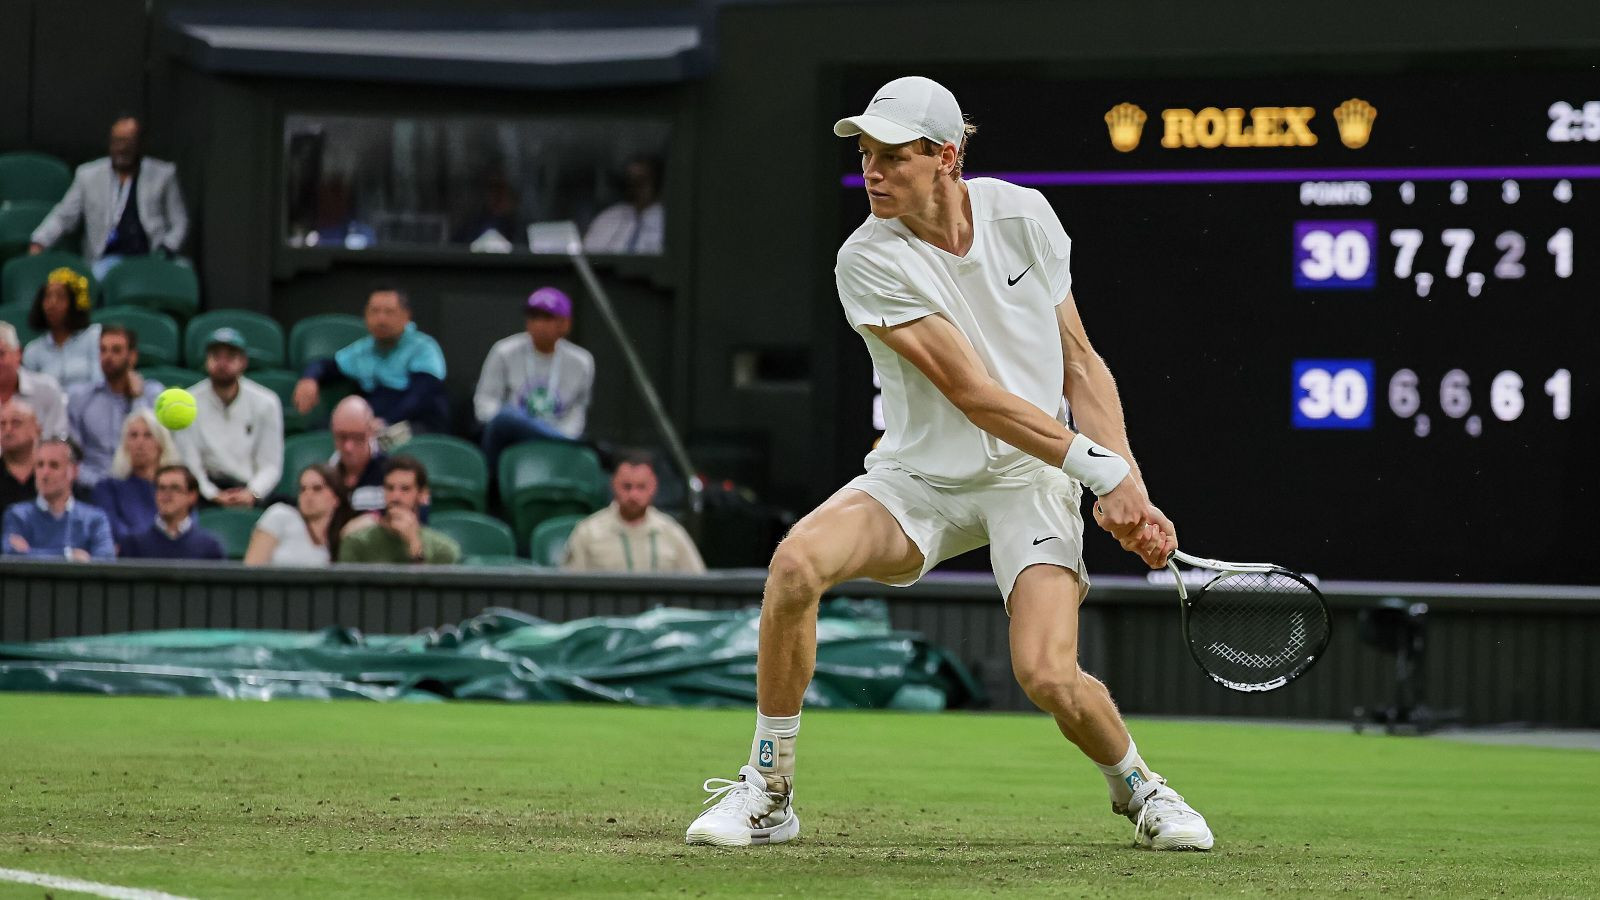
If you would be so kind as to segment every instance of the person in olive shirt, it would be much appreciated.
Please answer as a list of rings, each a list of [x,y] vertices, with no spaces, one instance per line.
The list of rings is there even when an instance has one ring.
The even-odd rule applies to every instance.
[[[418,510],[429,501],[427,469],[414,457],[399,454],[389,459],[384,469],[383,488],[385,511],[380,517],[367,517],[373,524],[345,534],[341,541],[338,556],[338,562],[403,564],[408,563],[453,564],[460,560],[460,548],[454,540],[435,530],[421,525]]]

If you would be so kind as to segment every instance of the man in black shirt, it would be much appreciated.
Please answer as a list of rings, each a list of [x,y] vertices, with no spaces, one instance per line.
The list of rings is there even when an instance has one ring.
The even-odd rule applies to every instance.
[[[16,502],[32,501],[36,496],[34,477],[34,451],[39,438],[39,429],[34,411],[28,403],[15,397],[0,406],[0,456],[4,457],[0,469],[0,511]]]

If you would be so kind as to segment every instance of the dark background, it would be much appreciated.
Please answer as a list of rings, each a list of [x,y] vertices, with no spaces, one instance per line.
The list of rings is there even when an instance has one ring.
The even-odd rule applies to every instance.
[[[826,126],[865,103],[853,86],[916,71],[946,80],[983,126],[970,169],[1139,167],[1151,161],[1110,151],[1100,117],[1113,102],[1134,101],[1158,118],[1164,106],[1313,105],[1323,117],[1319,153],[1341,150],[1325,118],[1334,103],[1360,95],[1380,108],[1371,154],[1386,164],[1514,163],[1549,146],[1495,133],[1522,74],[1571,102],[1594,99],[1600,18],[1581,2],[1341,2],[1336,16],[1302,4],[1122,2],[630,3],[545,4],[490,0],[254,4],[253,9],[309,16],[325,9],[482,15],[564,9],[593,14],[698,11],[713,60],[702,75],[676,84],[584,90],[516,90],[227,74],[197,69],[177,57],[167,16],[175,10],[234,10],[221,0],[0,0],[0,150],[35,148],[77,163],[104,154],[106,125],[120,109],[144,113],[150,153],[178,161],[195,228],[191,239],[208,305],[266,309],[288,324],[314,311],[356,310],[373,278],[399,279],[413,288],[420,326],[438,336],[452,365],[449,384],[462,415],[485,348],[520,326],[516,301],[542,283],[578,291],[577,280],[556,261],[294,251],[280,246],[282,117],[295,110],[668,116],[674,124],[666,191],[669,253],[660,260],[602,264],[602,273],[701,468],[755,484],[765,497],[804,511],[855,470],[862,451],[865,351],[840,321],[830,271],[843,224],[865,213],[858,196],[838,186],[851,161]],[[1506,209],[1472,200],[1459,221],[1476,228],[1513,228],[1529,235],[1529,280],[1512,293],[1490,282],[1476,312],[1441,293],[1419,308],[1392,282],[1369,294],[1298,295],[1289,285],[1289,225],[1295,218],[1376,218],[1382,232],[1413,223],[1388,199],[1361,210],[1300,207],[1291,184],[1252,188],[1073,188],[1048,193],[1075,239],[1076,290],[1096,343],[1121,378],[1134,441],[1159,500],[1178,520],[1193,549],[1217,555],[1273,555],[1334,577],[1593,582],[1579,563],[1592,557],[1594,526],[1582,514],[1595,443],[1589,397],[1592,289],[1584,300],[1585,230],[1577,219],[1577,273],[1569,284],[1533,291],[1550,222],[1533,202]],[[1482,439],[1442,426],[1418,439],[1386,409],[1380,386],[1402,364],[1418,370],[1426,399],[1447,365],[1469,370],[1479,413],[1489,377],[1504,367],[1524,373],[1531,407],[1516,424],[1486,419]],[[1373,357],[1378,367],[1377,425],[1371,432],[1289,432],[1288,359],[1317,356]],[[652,438],[615,346],[581,301],[574,337],[598,357],[595,433],[620,441]],[[1565,433],[1539,417],[1542,379],[1558,364],[1574,371],[1574,413]],[[1101,541],[1090,540],[1092,571],[1132,570]],[[1208,165],[1245,164],[1255,151],[1192,151]],[[736,383],[733,360],[742,354],[766,377]],[[1015,113],[1008,101],[1072,120],[1072,126]],[[1600,157],[1600,145],[1568,145],[1572,153]],[[1008,78],[1029,88],[985,93]],[[1327,86],[1301,101],[1297,84]],[[1458,222],[1417,218],[1425,230]]]

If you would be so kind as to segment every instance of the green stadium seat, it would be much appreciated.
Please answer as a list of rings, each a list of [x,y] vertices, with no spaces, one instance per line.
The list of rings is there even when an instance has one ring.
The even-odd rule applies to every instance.
[[[185,359],[190,366],[200,368],[204,365],[205,343],[215,330],[222,327],[234,327],[244,337],[251,369],[279,369],[285,367],[284,334],[276,320],[260,313],[242,310],[215,310],[197,315],[189,321],[185,331]]]
[[[55,250],[49,250],[36,255],[22,255],[6,261],[0,271],[0,304],[9,305],[14,303],[31,304],[51,271],[64,267],[69,268],[89,279],[91,297],[98,301],[100,288],[87,262],[76,254]]]
[[[536,564],[554,567],[560,566],[565,553],[566,546],[573,530],[587,516],[581,515],[565,515],[544,520],[535,526],[529,540],[530,557]]]
[[[502,502],[516,534],[531,534],[535,526],[544,520],[564,515],[589,514],[608,502],[604,492],[606,483],[598,458],[592,449],[582,445],[551,441],[530,441],[507,448],[501,455],[498,466],[499,488]]]
[[[180,362],[179,328],[173,318],[159,311],[137,306],[113,306],[91,311],[91,322],[102,324],[117,324],[129,328],[137,335],[140,362],[155,365],[175,365]]]
[[[340,349],[369,334],[361,317],[343,314],[325,314],[308,317],[296,323],[290,330],[288,345],[289,365],[293,370],[303,372],[307,364],[313,360],[332,357]]]
[[[515,541],[513,533],[505,523],[482,513],[459,510],[449,510],[441,511],[434,507],[430,511],[428,525],[454,539],[460,545],[462,556],[514,557]]]
[[[0,205],[0,261],[25,254],[29,246],[33,232],[51,210],[53,203],[21,202]]]
[[[538,568],[526,559],[512,555],[464,555],[459,564],[471,567],[507,567]]]
[[[199,286],[196,274],[191,267],[154,256],[129,258],[111,270],[101,285],[105,305],[137,305],[161,310],[180,320],[187,320],[197,312],[199,307]]]
[[[141,365],[137,369],[145,379],[160,383],[165,388],[174,387],[188,389],[205,380],[206,376],[200,372],[173,365]]]
[[[314,431],[286,437],[283,459],[283,474],[274,494],[287,498],[297,497],[299,488],[298,474],[308,465],[314,463],[326,463],[335,452],[331,431]]]
[[[52,206],[64,196],[72,182],[72,172],[66,163],[52,156],[30,152],[0,153],[0,204],[24,202],[39,202]]]
[[[38,334],[27,324],[32,303],[20,304],[8,304],[0,305],[0,321],[8,322],[14,326],[18,334],[19,342],[25,345]]]
[[[391,450],[391,455],[401,454],[413,456],[423,463],[428,473],[432,510],[469,510],[483,512],[487,507],[488,474],[486,461],[479,447],[460,438],[447,435],[426,434],[414,436],[410,441]]]
[[[264,511],[259,509],[235,509],[215,507],[200,510],[198,514],[198,526],[215,533],[223,545],[228,559],[237,560],[243,559],[256,523]]]

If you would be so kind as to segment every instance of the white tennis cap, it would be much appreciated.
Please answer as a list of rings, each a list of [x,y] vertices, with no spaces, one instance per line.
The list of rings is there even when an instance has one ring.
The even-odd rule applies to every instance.
[[[924,137],[941,144],[950,143],[960,146],[964,135],[965,123],[957,101],[950,91],[933,80],[918,76],[908,76],[892,80],[880,88],[862,114],[837,121],[833,130],[838,137],[849,137],[864,133],[877,140],[894,145],[907,143]]]

